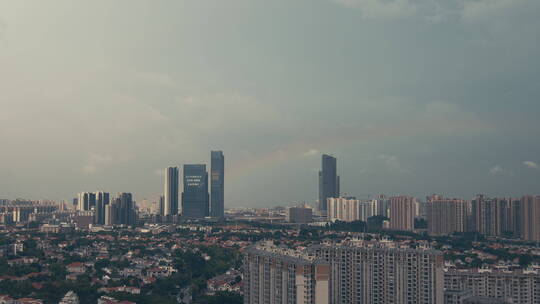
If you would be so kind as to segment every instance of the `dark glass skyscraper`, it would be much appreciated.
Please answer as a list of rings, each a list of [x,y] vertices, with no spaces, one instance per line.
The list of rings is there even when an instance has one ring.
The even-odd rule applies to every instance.
[[[109,204],[110,200],[110,193],[100,191],[95,193],[96,200],[95,211],[94,215],[95,223],[101,225],[105,224],[105,207]]]
[[[132,193],[118,193],[105,208],[105,225],[128,225],[130,226],[135,225],[137,218],[135,207],[135,203],[132,199]]]
[[[211,151],[211,173],[210,177],[211,181],[211,194],[210,215],[211,217],[220,218],[224,218],[224,156],[222,151]]]
[[[189,165],[184,165],[184,181],[182,197],[182,215],[186,218],[203,218],[209,215],[209,204],[208,181],[208,174],[206,170],[206,165],[202,164],[195,164]]]
[[[176,167],[168,167],[165,171],[164,196],[164,204],[163,215],[177,215],[179,206],[178,202],[179,196],[179,169]]]
[[[319,171],[319,210],[323,211],[327,211],[327,198],[335,198],[340,196],[340,183],[339,176],[337,176],[337,159],[329,155],[323,154],[322,157],[322,171]]]

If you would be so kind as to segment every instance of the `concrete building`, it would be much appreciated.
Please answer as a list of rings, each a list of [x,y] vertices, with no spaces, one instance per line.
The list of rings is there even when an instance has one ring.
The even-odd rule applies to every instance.
[[[184,190],[182,194],[182,216],[189,219],[203,218],[209,216],[209,204],[208,181],[208,174],[206,170],[206,165],[202,164],[195,164],[189,165],[184,165]]]
[[[483,297],[501,300],[508,303],[523,304],[535,304],[540,303],[540,275],[534,271],[524,271],[522,270],[510,271],[484,270],[471,269],[473,270],[450,270],[444,273],[445,281],[445,289],[450,290],[463,290],[471,292],[474,297]],[[486,303],[498,303],[494,301]]]
[[[244,304],[329,304],[329,279],[330,266],[326,263],[319,261],[312,255],[299,251],[278,247],[270,243],[260,243],[247,249],[244,256],[244,272],[243,276]]]
[[[398,248],[394,243],[385,242],[347,241],[339,243],[325,243],[302,250],[294,250],[283,247],[278,247],[268,243],[261,243],[246,250],[244,261],[244,304],[275,303],[340,303],[393,304],[409,303],[426,304],[430,303],[443,304],[443,258],[441,252],[429,249]]]
[[[299,206],[293,207],[289,207],[287,210],[287,221],[290,223],[308,223],[312,222],[313,216],[313,209],[306,204],[304,204]]]
[[[340,180],[337,174],[337,159],[329,155],[323,154],[322,157],[322,169],[319,173],[319,210],[324,214],[326,214],[327,208],[327,199],[340,197]]]
[[[87,211],[91,210],[95,207],[96,199],[95,193],[87,192],[82,192],[78,194],[77,204],[77,210],[80,211]]]
[[[375,201],[371,201],[363,202],[354,198],[350,197],[341,197],[339,198],[328,198],[327,203],[327,219],[330,221],[345,221],[343,222],[362,221],[367,222],[367,219],[372,216],[376,215],[377,210],[377,206]]]
[[[166,215],[165,214],[165,200],[163,195],[162,194],[159,198],[158,206],[157,215],[162,216]]]
[[[211,164],[210,185],[211,189],[210,192],[210,197],[211,201],[210,206],[210,216],[216,218],[224,218],[224,177],[225,173],[224,160],[224,156],[222,151],[211,151]]]
[[[330,264],[330,303],[365,303],[369,304],[406,303],[426,304],[431,303],[443,304],[443,286],[444,282],[443,269],[443,257],[441,252],[426,248],[413,249],[409,248],[402,248],[391,242],[370,242],[355,240],[351,240],[340,243],[325,243],[308,249],[315,253],[317,257]]]
[[[415,198],[408,196],[397,196],[395,197],[390,197],[389,201],[390,217],[390,224],[389,228],[392,230],[397,230],[410,231],[414,230],[414,221],[416,213],[416,207]]]
[[[494,198],[489,198],[483,195],[477,195],[472,202],[472,214],[471,214],[474,231],[487,236],[501,236],[503,232],[503,228],[504,216],[503,212],[505,208],[506,201],[504,199]]]
[[[99,191],[94,194],[96,199],[94,217],[94,222],[95,224],[104,225],[105,223],[105,206],[107,206],[110,202],[110,194],[106,192]]]
[[[428,232],[429,234],[438,236],[451,234],[455,232],[465,232],[467,228],[467,202],[461,199],[450,199],[444,198],[438,195],[433,195],[427,198],[427,216]]]
[[[521,198],[521,212],[520,210],[522,220],[521,231],[522,239],[530,241],[540,242],[540,196],[525,196]]]
[[[110,204],[106,205],[105,210],[105,225],[111,226],[116,225],[124,225],[131,226],[135,225],[137,220],[137,216],[135,208],[135,203],[132,199],[132,193],[118,193],[117,196],[112,199]]]
[[[444,304],[464,304],[466,300],[472,297],[472,293],[471,291],[463,290],[445,290],[444,293]]]
[[[165,216],[173,215],[177,215],[179,212],[179,171],[178,167],[169,167],[165,169],[164,192],[164,207],[163,211]]]

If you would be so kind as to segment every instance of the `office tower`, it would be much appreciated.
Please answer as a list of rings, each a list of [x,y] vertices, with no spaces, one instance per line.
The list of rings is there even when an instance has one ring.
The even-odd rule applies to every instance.
[[[390,197],[390,230],[399,230],[410,231],[414,230],[415,208],[415,198],[408,196],[399,196],[395,197]]]
[[[540,303],[540,277],[536,271],[518,270],[511,271],[505,270],[498,270],[492,269],[480,271],[476,269],[447,270],[443,276],[445,281],[444,286],[446,290],[462,290],[470,292],[474,297],[488,297],[495,300],[482,303],[499,303],[495,299],[502,300],[506,303],[533,304]]]
[[[313,213],[313,209],[306,204],[302,205],[288,208],[287,211],[287,221],[290,223],[308,223],[312,222]]]
[[[182,194],[182,215],[186,218],[203,218],[209,216],[209,205],[208,182],[208,174],[206,170],[206,165],[202,164],[189,164],[184,166],[184,190]]]
[[[132,226],[136,224],[136,218],[135,203],[133,202],[131,193],[118,193],[105,208],[105,224],[109,226],[116,225],[123,225]]]
[[[96,202],[94,216],[94,222],[95,224],[104,225],[105,223],[105,206],[109,204],[110,201],[110,197],[109,193],[100,191],[95,193]]]
[[[522,239],[530,241],[540,242],[540,196],[523,196],[521,199],[521,216],[522,222],[521,229]]]
[[[427,211],[428,233],[431,235],[438,235],[436,236],[453,234],[455,232],[465,232],[467,227],[467,202],[461,199],[450,199],[444,198],[438,195],[434,195],[427,198]]]
[[[337,174],[337,161],[334,157],[324,154],[322,156],[322,171],[319,171],[319,208],[323,213],[327,211],[327,199],[340,197],[340,180]]]
[[[88,211],[95,207],[96,197],[95,198],[95,193],[86,192],[82,192],[78,194],[77,204],[78,202],[77,210],[80,211]]]
[[[210,208],[210,216],[216,218],[224,218],[224,156],[222,151],[211,151],[211,173],[210,180],[211,192],[210,197],[211,201]]]
[[[165,200],[163,195],[162,194],[159,198],[158,212],[157,213],[158,215],[163,216],[165,211]]]
[[[164,197],[164,215],[168,216],[169,215],[177,215],[178,211],[179,187],[179,169],[176,167],[169,167],[165,169]]]
[[[358,303],[379,304],[394,303],[443,304],[444,281],[443,268],[443,256],[441,252],[427,248],[412,248],[399,246],[391,242],[349,240],[339,243],[327,242],[307,249],[315,253],[317,257],[331,266],[330,273],[330,303]]]
[[[262,303],[271,304],[329,304],[329,280],[329,265],[318,260],[312,255],[302,252],[275,246],[269,243],[261,243],[247,248],[244,255],[243,276],[244,304],[258,304]]]

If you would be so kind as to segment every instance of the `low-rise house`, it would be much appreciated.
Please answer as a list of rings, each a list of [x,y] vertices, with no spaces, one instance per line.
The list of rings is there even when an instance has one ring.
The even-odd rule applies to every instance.
[[[171,266],[159,266],[147,270],[147,275],[151,277],[160,278],[168,277],[177,271]]]
[[[86,270],[86,268],[83,263],[79,262],[75,262],[66,266],[66,270],[70,273],[73,274],[84,274]]]
[[[103,287],[98,289],[99,292],[107,293],[122,292],[133,294],[140,294],[141,291],[140,288],[128,286],[120,286],[118,287]]]

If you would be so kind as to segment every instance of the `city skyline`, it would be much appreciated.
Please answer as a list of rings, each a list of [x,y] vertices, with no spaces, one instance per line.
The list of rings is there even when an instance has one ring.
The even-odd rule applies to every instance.
[[[468,198],[479,192],[497,196],[536,193],[540,179],[539,112],[540,63],[532,54],[539,54],[540,2],[532,0],[386,1],[335,0],[297,1],[186,1],[153,3],[150,8],[143,0],[104,3],[23,1],[0,2],[0,108],[0,140],[4,149],[1,156],[0,197],[63,200],[84,189],[113,189],[117,191],[134,191],[135,200],[156,199],[162,191],[162,169],[170,164],[208,163],[208,151],[216,149],[227,151],[227,191],[224,196],[228,205],[262,207],[290,201],[314,202],[317,198],[318,155],[329,152],[339,159],[338,170],[343,179],[340,191],[359,197],[387,193],[420,196],[433,192]]]

